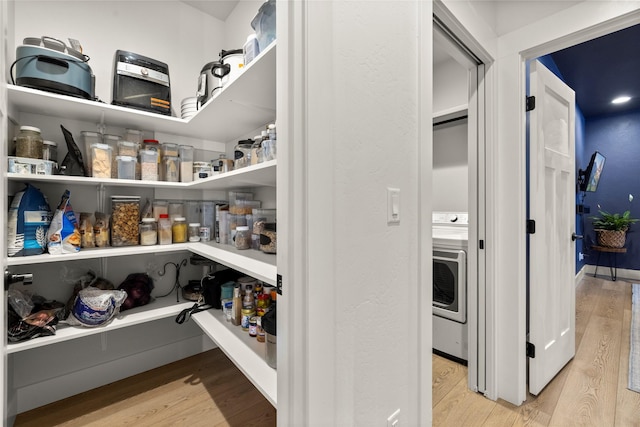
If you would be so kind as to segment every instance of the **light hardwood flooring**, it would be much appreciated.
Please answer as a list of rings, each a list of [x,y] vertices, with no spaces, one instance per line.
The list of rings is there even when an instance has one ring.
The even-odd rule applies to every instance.
[[[519,408],[501,400],[494,402],[467,389],[467,368],[438,356],[433,355],[433,425],[450,427],[485,426],[640,426],[640,394],[627,389],[629,330],[631,315],[631,284],[622,279],[612,282],[601,278],[585,277],[577,288],[576,313],[576,356],[537,397],[531,396]],[[16,426],[222,426],[267,426],[276,424],[276,411],[224,355],[221,351],[216,349],[19,415]]]
[[[627,389],[629,344],[631,313],[631,283],[619,278],[616,282],[588,276],[581,281],[576,290],[576,355],[538,396],[529,395],[525,403],[518,407],[501,400],[493,402],[467,389],[467,368],[438,356],[433,355],[433,426],[559,426],[595,426],[599,427],[618,426],[640,426],[640,394]]]

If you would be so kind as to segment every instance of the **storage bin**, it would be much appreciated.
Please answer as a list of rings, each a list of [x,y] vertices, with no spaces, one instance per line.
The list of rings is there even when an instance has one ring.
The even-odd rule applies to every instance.
[[[112,211],[111,218],[111,243],[113,247],[122,246],[127,246],[138,245],[139,241],[140,202],[140,196],[111,196]]]
[[[118,179],[135,179],[135,176],[137,161],[136,157],[130,156],[123,156],[121,155],[116,157],[117,163],[117,175]]]
[[[189,182],[193,181],[193,169],[194,151],[194,147],[189,145],[180,145],[179,148],[180,170],[180,182]]]
[[[111,178],[117,178],[118,176],[117,169],[116,164],[117,166],[117,159],[119,143],[123,140],[119,135],[108,134],[104,134],[103,137],[103,143],[108,145],[111,149],[111,162],[112,166],[111,171]]]
[[[116,169],[116,165],[112,161],[112,149],[109,145],[100,143],[95,143],[90,146],[89,152],[90,154],[91,176],[97,178],[112,178],[112,170]],[[117,176],[117,169],[116,171],[116,178]]]
[[[89,176],[93,176],[92,173],[92,159],[91,146],[94,144],[100,144],[103,142],[102,138],[102,134],[96,132],[86,131],[82,131],[81,135],[83,142],[83,147],[84,155],[83,160]]]

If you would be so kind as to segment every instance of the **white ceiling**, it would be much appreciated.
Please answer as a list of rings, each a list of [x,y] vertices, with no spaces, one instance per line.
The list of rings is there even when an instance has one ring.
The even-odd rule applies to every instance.
[[[203,12],[223,21],[225,21],[240,0],[181,0],[185,3]]]

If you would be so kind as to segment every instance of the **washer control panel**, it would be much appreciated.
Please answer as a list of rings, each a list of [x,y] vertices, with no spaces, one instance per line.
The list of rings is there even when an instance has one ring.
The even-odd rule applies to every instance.
[[[468,212],[432,212],[432,223],[442,225],[451,225],[468,226]]]

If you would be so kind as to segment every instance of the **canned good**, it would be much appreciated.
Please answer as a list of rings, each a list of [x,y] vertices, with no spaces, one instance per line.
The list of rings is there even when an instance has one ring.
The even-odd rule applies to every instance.
[[[241,314],[242,312],[241,321],[241,326],[243,330],[248,330],[250,325],[250,321],[252,317],[254,317],[256,313],[254,309],[242,309]]]

